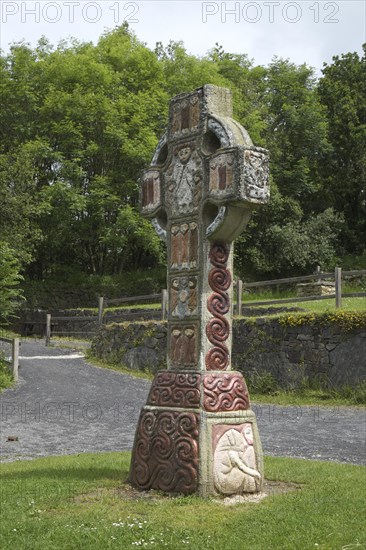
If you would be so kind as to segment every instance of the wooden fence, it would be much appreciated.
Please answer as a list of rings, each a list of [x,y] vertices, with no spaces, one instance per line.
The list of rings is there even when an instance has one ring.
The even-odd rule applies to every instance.
[[[237,316],[243,313],[243,306],[267,306],[321,300],[335,299],[336,308],[342,307],[342,298],[353,297],[366,297],[366,293],[362,292],[342,294],[342,277],[353,276],[366,276],[366,270],[343,271],[337,266],[334,272],[321,272],[319,265],[313,274],[303,276],[245,283],[239,279],[234,284],[235,303],[234,312]],[[159,317],[163,320],[167,319],[168,303],[168,293],[165,288],[161,293],[110,299],[103,297],[98,297],[98,314],[91,316],[56,316],[46,315],[46,345],[49,345],[52,335],[65,334],[65,331],[57,332],[57,323],[68,322],[80,323],[85,322],[94,322],[96,328],[89,334],[94,334],[99,326],[103,325],[107,321],[121,319],[121,312],[114,315],[110,313],[106,314],[106,309],[112,305],[143,304],[150,302],[157,302],[161,304]],[[321,296],[312,296],[256,301],[243,301],[243,291],[247,289],[313,281],[319,282],[330,279],[335,280],[334,293]],[[141,317],[152,318],[147,310],[139,312],[126,313],[127,320],[134,320]],[[68,334],[74,335],[79,333],[69,331]],[[153,317],[156,318],[155,311]],[[82,334],[87,334],[84,330]]]
[[[10,344],[11,344],[11,360],[4,359],[10,364],[13,378],[17,382],[18,380],[19,356],[19,349],[20,345],[19,338],[13,338],[11,339],[3,337],[0,337],[0,341]]]
[[[45,334],[46,346],[50,345],[51,336],[63,335],[90,334],[95,334],[98,327],[102,325],[107,321],[111,321],[122,318],[121,312],[114,315],[109,313],[106,317],[106,309],[112,305],[121,305],[151,302],[160,302],[161,306],[159,318],[165,320],[167,316],[168,298],[167,290],[163,289],[161,293],[157,294],[135,296],[131,297],[125,297],[114,299],[110,299],[103,297],[98,297],[98,311],[96,315],[88,316],[51,316],[51,314],[46,314],[46,325]],[[95,323],[95,329],[88,332],[82,331],[78,332],[67,330],[58,330],[58,324],[67,323]],[[148,317],[148,314],[142,310],[141,313],[127,313],[126,316],[130,320],[140,316]]]
[[[242,314],[243,305],[248,306],[252,306],[275,305],[319,300],[334,299],[336,308],[342,308],[342,298],[353,297],[366,297],[366,292],[348,293],[342,293],[342,277],[353,276],[366,276],[366,270],[342,271],[342,268],[336,267],[334,272],[321,272],[319,266],[313,274],[304,276],[246,283],[241,281],[237,281],[235,289],[236,303],[236,312],[237,316]],[[322,296],[313,296],[279,299],[258,301],[247,301],[243,302],[242,298],[243,290],[252,288],[256,288],[272,286],[277,286],[284,284],[298,283],[317,280],[315,281],[319,282],[330,279],[334,279],[335,285],[335,293]]]

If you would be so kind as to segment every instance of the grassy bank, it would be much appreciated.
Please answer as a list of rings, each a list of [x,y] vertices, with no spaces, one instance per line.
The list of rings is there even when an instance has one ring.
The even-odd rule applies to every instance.
[[[11,387],[14,383],[12,376],[9,369],[9,364],[3,358],[0,351],[0,393],[5,389]]]
[[[47,458],[1,465],[1,510],[0,545],[3,550],[96,549],[102,550],[112,548],[132,549],[137,547],[176,550],[184,548],[219,550],[235,550],[249,548],[254,550],[321,549],[364,548],[366,543],[364,516],[365,475],[362,467],[341,464],[269,457],[265,458],[265,476],[267,480],[295,484],[290,492],[271,494],[259,503],[238,504],[228,507],[215,501],[192,496],[167,497],[156,493],[149,495],[132,490],[124,483],[127,477],[130,457],[129,452]]]
[[[11,345],[0,340],[0,393],[5,389],[10,387],[14,385],[14,381],[9,368],[9,362],[5,361],[5,357],[9,356],[11,353]],[[1,327],[0,328],[0,336],[4,338],[12,338],[19,337],[19,334],[14,333]]]

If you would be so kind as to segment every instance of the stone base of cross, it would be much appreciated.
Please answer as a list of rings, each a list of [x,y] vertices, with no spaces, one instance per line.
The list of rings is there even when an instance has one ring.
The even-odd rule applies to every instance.
[[[130,482],[141,490],[156,489],[168,492],[197,493],[203,495],[236,495],[261,491],[263,479],[262,453],[255,415],[251,409],[247,386],[241,373],[231,371],[233,241],[246,226],[254,208],[269,201],[267,150],[253,146],[247,131],[233,119],[230,90],[207,85],[197,90],[177,96],[171,101],[168,129],[157,147],[150,168],[143,173],[141,180],[141,210],[143,215],[151,219],[157,232],[167,242],[168,329],[167,369],[156,374],[145,406],[141,412],[135,438],[130,473]]]

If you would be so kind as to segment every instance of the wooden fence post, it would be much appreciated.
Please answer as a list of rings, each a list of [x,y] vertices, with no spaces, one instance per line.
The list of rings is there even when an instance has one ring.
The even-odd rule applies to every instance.
[[[341,308],[342,306],[342,284],[341,280],[342,270],[340,267],[336,267],[335,270],[335,284],[336,304],[336,308]]]
[[[238,316],[240,316],[242,313],[242,291],[243,285],[242,280],[240,280],[238,279],[236,283],[236,303],[237,307],[236,311]]]
[[[322,266],[318,265],[317,264],[315,274],[318,275],[322,274],[321,273],[321,267]],[[317,281],[317,283],[320,283],[322,279],[320,278],[318,278]]]
[[[168,294],[167,289],[163,289],[162,292],[162,320],[166,320],[167,316],[168,304]]]
[[[12,368],[14,381],[18,381],[18,377],[19,357],[19,338],[14,338],[12,342]]]
[[[46,338],[45,345],[48,346],[50,345],[51,333],[51,314],[46,314]]]
[[[100,326],[101,326],[103,322],[104,304],[104,297],[99,297],[98,300],[98,322]]]

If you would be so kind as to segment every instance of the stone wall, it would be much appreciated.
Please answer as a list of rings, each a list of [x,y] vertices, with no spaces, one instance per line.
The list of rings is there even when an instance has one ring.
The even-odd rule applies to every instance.
[[[237,321],[234,325],[232,362],[235,367],[240,370],[250,378],[265,373],[270,373],[280,388],[293,388],[300,387],[305,384],[314,387],[331,387],[339,389],[346,385],[354,386],[366,379],[366,327],[347,329],[336,323],[325,324],[321,326],[315,322],[294,326],[278,319],[259,319],[249,323],[243,320]]]
[[[166,322],[158,321],[145,321],[147,322],[125,323],[116,323],[102,327],[92,341],[92,353],[97,357],[113,363],[118,363],[133,370],[148,371],[153,373],[165,368],[166,358],[166,349],[167,335]]]
[[[364,326],[356,327],[351,330],[336,323],[320,326],[316,323],[302,324],[298,326],[292,326],[278,319],[268,319],[260,318],[252,321],[244,320],[234,320],[233,333],[232,368],[241,371],[249,380],[270,374],[277,385],[281,388],[293,388],[300,387],[304,384],[316,387],[333,387],[339,389],[345,386],[355,386],[366,379],[366,330]],[[166,323],[154,321],[148,322],[115,324],[103,327],[93,340],[92,349],[94,355],[104,360],[121,364],[135,370],[143,370],[155,372],[165,367],[166,341]]]

